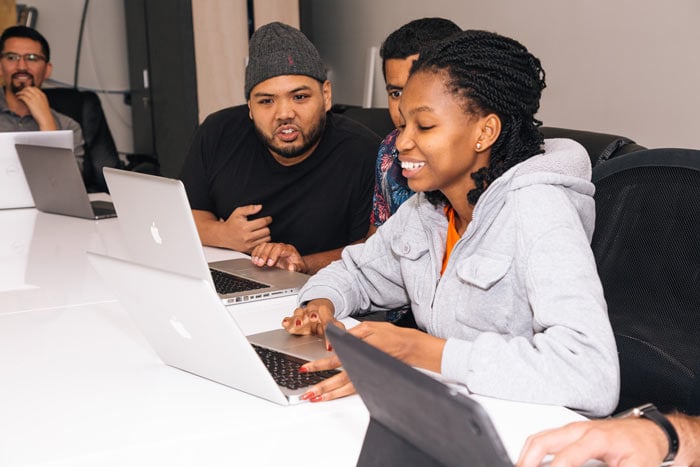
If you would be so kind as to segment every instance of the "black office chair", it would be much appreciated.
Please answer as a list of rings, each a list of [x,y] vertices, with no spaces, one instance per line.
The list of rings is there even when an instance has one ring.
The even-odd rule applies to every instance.
[[[618,348],[621,370],[621,393],[617,412],[651,401],[664,410],[676,409],[691,414],[700,414],[700,151],[679,149],[653,149],[639,151],[613,158],[594,167],[592,179],[596,187],[596,225],[592,244]]]
[[[396,128],[391,119],[389,112],[387,108],[364,108],[357,106],[352,106],[340,104],[335,104],[331,110],[332,112],[341,114],[364,125],[378,135],[382,139],[388,134]]]
[[[95,192],[108,191],[102,171],[103,167],[111,167],[122,168],[116,146],[109,128],[98,96],[93,91],[85,91],[72,88],[44,88],[51,107],[55,110],[74,119],[81,126],[85,143],[85,156],[83,170],[83,179],[89,192]]]
[[[576,141],[583,145],[589,154],[592,166],[596,166],[600,162],[625,154],[647,148],[637,144],[629,138],[617,135],[580,130],[576,130],[556,127],[541,127],[540,130],[545,138],[568,138]]]

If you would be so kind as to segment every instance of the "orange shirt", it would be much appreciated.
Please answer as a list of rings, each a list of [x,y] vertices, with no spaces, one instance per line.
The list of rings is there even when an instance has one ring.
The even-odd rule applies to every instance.
[[[446,206],[445,209],[445,213],[448,219],[448,223],[445,254],[444,254],[441,271],[441,275],[443,274],[447,266],[449,258],[453,248],[456,243],[461,237],[456,228],[455,223],[455,217],[454,208]]]

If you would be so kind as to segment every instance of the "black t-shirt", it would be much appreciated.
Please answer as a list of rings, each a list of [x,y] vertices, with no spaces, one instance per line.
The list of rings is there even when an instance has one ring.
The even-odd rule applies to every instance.
[[[380,138],[364,126],[336,114],[328,112],[324,133],[315,151],[301,163],[285,167],[276,161],[256,134],[246,104],[222,110],[210,115],[196,131],[181,174],[192,209],[212,212],[218,218],[227,219],[236,207],[252,204],[262,204],[263,208],[255,217],[273,216],[270,226],[272,241],[293,244],[302,255],[325,251],[341,247],[364,237],[368,230],[374,180],[374,167]]]

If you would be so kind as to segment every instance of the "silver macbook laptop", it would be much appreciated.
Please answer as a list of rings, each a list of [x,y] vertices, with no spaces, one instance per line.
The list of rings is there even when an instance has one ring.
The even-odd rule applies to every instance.
[[[304,274],[273,268],[261,268],[253,265],[249,259],[243,258],[207,263],[182,181],[105,167],[104,173],[113,202],[119,215],[119,221],[124,238],[134,260],[149,266],[205,279],[212,284],[226,305],[293,294],[296,294],[309,277]]]
[[[295,336],[279,329],[246,337],[207,281],[145,266],[137,263],[88,252],[88,259],[128,312],[153,349],[166,364],[208,379],[283,405],[299,402],[306,388],[334,374],[338,371],[298,373],[299,366],[307,361],[329,356],[331,353],[325,350],[323,339],[315,336]]]
[[[60,131],[34,131],[12,132],[0,132],[0,209],[22,208],[31,207],[35,205],[15,148],[15,143],[53,146],[69,149],[73,149],[73,133],[70,129]]]
[[[90,201],[72,149],[22,144],[16,144],[17,155],[19,159],[37,209],[45,212],[89,219],[101,219],[117,216],[112,203],[105,201]]]

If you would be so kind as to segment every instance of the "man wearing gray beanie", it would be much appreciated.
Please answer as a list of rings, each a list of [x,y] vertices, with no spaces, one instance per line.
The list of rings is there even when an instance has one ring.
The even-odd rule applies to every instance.
[[[331,86],[318,51],[301,31],[276,21],[259,28],[250,39],[248,63],[245,75],[245,93],[248,104],[220,110],[209,116],[196,131],[180,177],[185,185],[202,244],[237,250],[251,255],[253,263],[259,266],[272,266],[312,273],[339,257],[343,246],[365,239],[371,206],[375,157],[380,138],[364,126],[331,112]]]
[[[314,78],[322,83],[326,81],[326,73],[320,56],[317,50],[300,31],[282,23],[275,22],[258,29],[251,38],[249,48],[250,52],[245,77],[245,97],[249,99],[252,88],[261,82],[280,75],[304,75]]]

